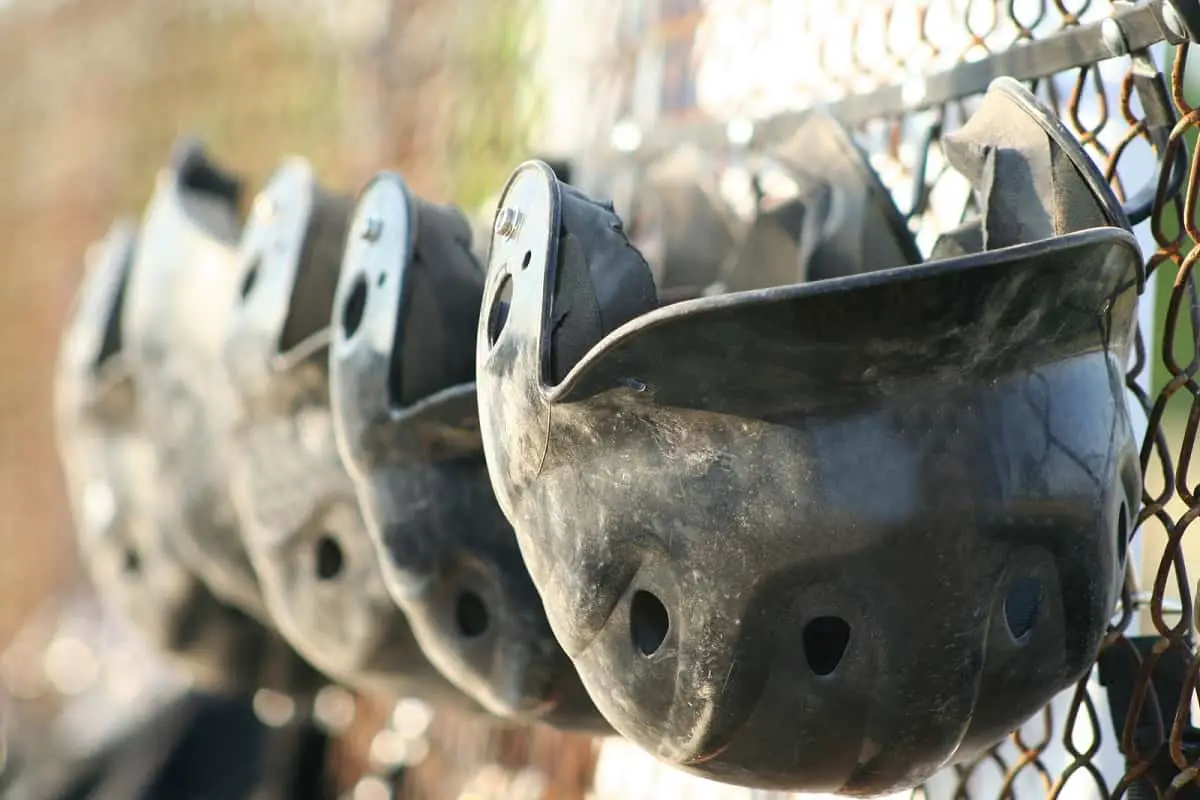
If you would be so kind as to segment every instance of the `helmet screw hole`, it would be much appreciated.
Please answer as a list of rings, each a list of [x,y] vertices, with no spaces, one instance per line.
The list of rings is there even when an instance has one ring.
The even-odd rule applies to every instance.
[[[826,676],[834,672],[843,658],[848,645],[851,631],[849,624],[838,616],[820,616],[808,622],[803,631],[803,641],[805,657],[815,675]]]
[[[632,598],[630,608],[630,628],[632,641],[636,649],[645,657],[653,656],[661,647],[667,636],[670,628],[669,616],[666,608],[659,598],[647,591],[637,589]]]

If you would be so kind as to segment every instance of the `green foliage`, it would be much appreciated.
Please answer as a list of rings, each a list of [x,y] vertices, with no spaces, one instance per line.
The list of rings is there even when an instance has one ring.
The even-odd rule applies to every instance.
[[[476,207],[498,191],[516,164],[530,156],[530,135],[542,101],[534,81],[533,51],[539,32],[536,25],[541,10],[536,0],[473,0],[464,3],[455,35],[463,48],[456,59],[456,90],[455,107],[447,142],[450,198],[468,208]]]
[[[127,130],[134,141],[128,150],[133,160],[125,172],[120,201],[124,207],[140,208],[148,198],[154,174],[177,137],[188,132],[200,135],[219,157],[227,159],[256,184],[267,178],[284,153],[299,153],[307,157],[321,174],[336,171],[341,147],[342,96],[337,55],[319,46],[316,29],[295,18],[270,19],[254,14],[251,6],[220,15],[198,13],[195,6],[163,4],[162,19],[155,24],[156,35],[146,44],[150,51],[127,96]]]
[[[1166,261],[1157,268],[1146,290],[1154,296],[1154,331],[1147,341],[1147,357],[1152,368],[1151,379],[1152,396],[1156,395],[1165,385],[1171,377],[1164,362],[1162,345],[1166,331],[1167,314],[1175,282],[1179,271],[1175,264]],[[1173,353],[1177,363],[1185,365],[1198,355],[1197,338],[1200,334],[1190,322],[1190,301],[1185,294],[1172,337]],[[1173,204],[1164,210],[1162,230],[1168,241],[1178,235],[1180,215]],[[1196,157],[1198,141],[1198,131],[1193,127],[1184,134],[1189,160]],[[1195,102],[1200,93],[1200,86],[1195,85],[1194,71],[1185,78],[1185,93],[1190,102]],[[1171,414],[1187,414],[1186,403],[1175,402],[1168,407]],[[1184,258],[1192,249],[1194,242],[1185,237],[1180,255]],[[1170,70],[1172,64],[1168,61],[1163,69]]]

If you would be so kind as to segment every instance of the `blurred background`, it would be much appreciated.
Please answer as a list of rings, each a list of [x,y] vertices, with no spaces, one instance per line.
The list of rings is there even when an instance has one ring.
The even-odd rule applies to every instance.
[[[607,128],[621,105],[630,106],[641,49],[655,39],[689,42],[699,19],[699,3],[598,3],[552,0],[0,0],[0,388],[0,680],[25,700],[48,694],[77,698],[64,725],[82,751],[108,734],[115,709],[86,699],[98,676],[125,694],[153,694],[147,681],[171,682],[146,667],[155,659],[101,613],[78,561],[51,426],[51,380],[62,327],[81,273],[83,252],[120,215],[139,216],[173,142],[182,134],[199,134],[217,160],[245,177],[247,203],[286,154],[305,155],[326,187],[354,194],[377,170],[397,170],[424,197],[477,207],[499,191],[513,166],[532,155],[562,156],[607,140]],[[591,780],[588,748],[574,767],[568,754],[524,741],[497,741],[458,731],[455,748],[516,764],[554,760],[557,779],[576,787]],[[387,741],[370,733],[388,720],[381,708],[358,714],[364,733],[350,740],[348,773],[361,770],[373,742],[387,761]],[[692,101],[687,49],[675,55],[669,103],[686,108]],[[0,729],[0,768],[4,762],[4,736]]]
[[[701,116],[761,116],[970,60],[1061,27],[1061,15],[1041,12],[1036,26],[1016,22],[1046,2],[984,3],[961,0],[839,0],[815,4],[760,0],[630,0],[603,4],[559,0],[0,0],[0,250],[5,256],[0,278],[0,549],[0,647],[43,599],[84,579],[75,562],[48,414],[51,367],[61,325],[81,269],[82,252],[118,214],[138,215],[172,143],[181,133],[199,133],[221,161],[242,172],[252,194],[285,154],[302,153],[331,188],[354,192],[377,170],[399,169],[419,193],[476,207],[496,194],[514,165],[533,154],[582,157],[607,151],[615,121],[634,119],[643,127]],[[917,144],[889,127],[872,157],[885,180],[898,187],[908,179]],[[1145,142],[1137,141],[1122,154],[1119,173],[1137,180],[1153,172],[1154,160]],[[1160,331],[1172,276],[1159,273],[1156,316]],[[1075,24],[1108,13],[1108,1],[1096,0],[1070,19]],[[1117,93],[1124,64],[1102,64],[1110,95]],[[1124,126],[1099,124],[1096,142],[1119,138]],[[1082,114],[1099,117],[1096,95],[1084,92]],[[1061,95],[1069,94],[1073,76],[1063,76]],[[1168,65],[1173,53],[1163,46],[1158,57]],[[1165,380],[1162,365],[1155,363],[1157,384]]]
[[[700,16],[699,0],[592,4],[566,0],[0,0],[0,253],[0,470],[0,647],[38,603],[61,587],[83,580],[74,560],[48,414],[51,368],[62,322],[81,269],[81,254],[118,213],[138,215],[175,138],[191,131],[203,137],[218,158],[246,176],[252,193],[288,152],[305,155],[326,185],[354,193],[378,169],[400,169],[416,191],[434,199],[476,206],[498,191],[514,165],[534,153],[557,155],[608,141],[604,121],[635,102],[639,60],[648,45],[667,52],[660,104],[674,114],[695,105],[690,50]]]
[[[41,600],[83,578],[74,556],[50,427],[50,375],[62,323],[81,268],[81,254],[118,213],[138,215],[174,139],[191,131],[208,141],[217,157],[249,178],[250,195],[286,153],[304,154],[327,185],[353,192],[379,168],[401,169],[417,192],[476,205],[501,185],[513,162],[529,155],[537,97],[529,78],[541,22],[534,0],[410,0],[246,2],[242,0],[5,0],[0,6],[0,225],[0,366],[0,648]]]

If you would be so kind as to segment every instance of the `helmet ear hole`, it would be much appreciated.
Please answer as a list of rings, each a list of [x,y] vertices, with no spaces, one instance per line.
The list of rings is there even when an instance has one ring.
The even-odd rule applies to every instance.
[[[834,672],[843,658],[848,645],[851,631],[849,624],[840,617],[830,616],[823,616],[812,619],[804,628],[803,637],[805,656],[813,672],[819,676],[826,676]]]
[[[322,581],[333,580],[342,574],[344,567],[344,556],[341,546],[332,535],[324,534],[318,541],[316,547],[316,562],[315,566],[317,578]]]
[[[1035,578],[1021,578],[1010,587],[1005,599],[1004,608],[1005,620],[1010,633],[1015,641],[1022,642],[1034,626],[1041,603],[1043,590],[1041,581]]]
[[[487,631],[489,624],[489,616],[486,604],[480,595],[470,590],[464,590],[458,596],[455,608],[455,619],[459,632],[466,638],[476,638],[483,635]]]
[[[633,594],[630,606],[630,631],[632,642],[639,653],[648,658],[654,655],[661,647],[669,633],[670,623],[668,611],[660,599],[649,591],[639,590]]]

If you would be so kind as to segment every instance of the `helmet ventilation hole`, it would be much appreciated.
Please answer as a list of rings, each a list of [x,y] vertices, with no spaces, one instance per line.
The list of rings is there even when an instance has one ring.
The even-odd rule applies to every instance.
[[[484,634],[489,626],[489,617],[486,605],[481,597],[472,590],[463,590],[458,596],[456,603],[455,614],[456,623],[460,633],[466,638],[475,638]]]
[[[322,581],[328,581],[337,578],[342,572],[344,565],[344,558],[341,547],[333,537],[327,534],[318,539],[316,550],[316,577]]]
[[[1006,624],[1013,639],[1019,642],[1025,638],[1034,626],[1042,598],[1042,582],[1035,578],[1022,578],[1011,586],[1005,598],[1004,613]]]
[[[831,674],[841,662],[848,645],[851,630],[849,624],[843,619],[833,616],[823,616],[812,619],[805,627],[803,633],[803,641],[805,656],[812,671],[819,676],[825,676]]]
[[[139,553],[134,547],[128,547],[124,550],[123,557],[122,568],[127,573],[138,573],[141,568],[141,558]]]
[[[666,638],[670,628],[669,616],[666,607],[653,593],[638,589],[632,596],[630,608],[630,629],[632,641],[636,649],[645,657],[653,656],[661,647]]]

